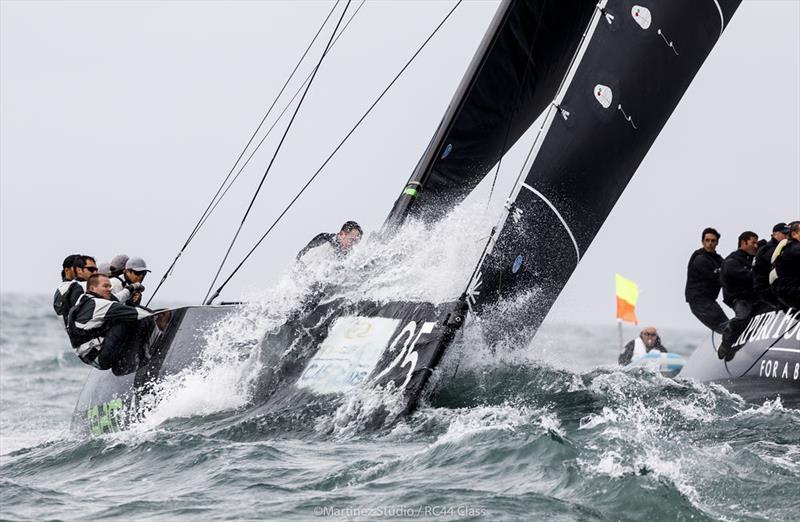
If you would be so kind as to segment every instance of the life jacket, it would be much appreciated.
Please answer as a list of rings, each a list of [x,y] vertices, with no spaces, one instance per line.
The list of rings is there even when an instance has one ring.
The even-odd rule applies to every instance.
[[[788,242],[788,237],[779,242],[774,251],[770,260],[771,264],[771,269],[769,275],[769,284],[772,285],[777,281],[778,277],[777,271],[775,267],[776,261],[781,254],[784,248]]]
[[[641,338],[637,336],[634,341],[634,347],[632,356],[630,360],[634,360],[638,357],[646,355],[648,351],[646,346]]]

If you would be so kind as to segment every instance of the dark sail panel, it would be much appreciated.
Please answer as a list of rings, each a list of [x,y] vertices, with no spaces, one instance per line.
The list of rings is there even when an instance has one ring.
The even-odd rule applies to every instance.
[[[387,226],[399,225],[410,211],[444,213],[456,205],[471,191],[515,142],[524,134],[553,98],[568,67],[594,8],[594,3],[583,0],[510,0],[501,4],[450,104],[434,136],[386,221]]]
[[[515,321],[522,318],[531,329],[538,327],[582,257],[726,25],[740,0],[721,1],[674,0],[669,2],[612,0],[601,4],[563,91],[557,95],[527,178],[516,187],[499,232],[471,283],[468,298],[478,312],[501,301],[516,303],[519,317],[505,319]]]

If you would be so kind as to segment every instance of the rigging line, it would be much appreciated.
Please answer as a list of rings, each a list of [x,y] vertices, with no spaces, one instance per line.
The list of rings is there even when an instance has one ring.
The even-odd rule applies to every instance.
[[[537,39],[539,29],[541,28],[542,20],[540,16],[540,18],[528,49],[525,69],[518,89],[518,93],[514,104],[500,151],[500,155],[492,182],[487,202],[487,209],[488,209],[499,174],[510,132],[514,119],[517,115],[520,109],[524,86],[531,70],[532,58],[533,49]]]
[[[209,296],[230,253],[237,239],[263,185],[286,138],[310,88],[322,62],[329,50],[332,42],[352,0],[348,0],[326,46],[303,93],[267,167],[236,231],[204,298],[205,304],[210,304],[218,294],[216,294],[209,299]]]
[[[216,208],[232,186],[237,180],[244,169],[259,149],[294,101],[300,93],[314,71],[312,70],[303,82],[298,88],[290,100],[284,107],[281,112],[251,153],[242,165],[239,170],[214,204],[209,213],[203,220],[203,224],[210,216],[210,215]],[[361,8],[365,4],[366,0],[362,0],[359,5],[338,34],[331,45],[330,51],[345,31],[350,23]]]
[[[301,64],[338,5],[339,0],[337,0],[320,26],[309,44],[294,67],[291,73],[252,134],[204,211],[183,245],[168,268],[165,272],[155,290],[150,296],[145,306],[148,306],[158,291],[171,273],[180,257],[204,224],[207,219],[214,210],[219,202],[217,198],[221,199],[227,191],[227,188],[220,197],[220,193],[256,136],[259,131]],[[237,174],[231,184],[236,180]]]
[[[215,292],[212,300],[218,296],[222,290],[244,264],[273,229],[320,173],[338,151],[365,119],[367,116],[405,71],[428,43],[450,17],[463,0],[459,0],[422,44],[398,73],[366,111],[330,154],[323,163],[273,222],[267,230],[256,243]]]

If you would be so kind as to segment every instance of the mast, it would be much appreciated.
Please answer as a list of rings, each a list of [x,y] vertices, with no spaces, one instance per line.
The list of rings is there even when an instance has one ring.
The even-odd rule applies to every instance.
[[[593,11],[594,4],[581,0],[502,0],[435,133],[384,223],[384,230],[399,226],[411,213],[440,216],[461,202],[534,122],[553,97],[577,47],[581,33]]]

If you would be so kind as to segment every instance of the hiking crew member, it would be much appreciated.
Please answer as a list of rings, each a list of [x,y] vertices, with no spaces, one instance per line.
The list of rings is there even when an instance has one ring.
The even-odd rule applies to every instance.
[[[76,304],[69,312],[67,330],[72,346],[83,362],[93,365],[101,370],[112,369],[115,375],[123,375],[136,369],[140,349],[144,347],[153,331],[154,323],[150,317],[150,313],[143,309],[122,304],[115,301],[111,292],[111,284],[107,275],[95,274],[90,277],[87,283],[87,291],[80,296]]]
[[[630,363],[633,359],[644,355],[653,350],[657,350],[663,353],[669,352],[663,345],[655,327],[650,326],[643,329],[638,337],[628,342],[619,356],[618,361],[620,365],[624,366]]]
[[[753,284],[755,293],[759,300],[758,306],[760,311],[770,311],[782,307],[769,283],[769,274],[772,268],[772,255],[780,242],[788,237],[789,231],[789,227],[784,223],[777,223],[772,230],[772,236],[768,242],[759,248],[756,253],[753,268]]]
[[[125,302],[130,298],[130,294],[122,294],[122,293],[126,284],[122,276],[126,264],[129,259],[129,256],[125,254],[120,254],[113,258],[110,263],[110,279],[112,286],[112,293],[117,297],[120,302]],[[124,300],[120,298],[124,296]]]
[[[297,254],[296,259],[299,260],[313,250],[313,257],[323,256],[331,252],[340,257],[348,254],[351,249],[361,240],[363,233],[361,227],[354,221],[347,221],[342,226],[340,230],[337,234],[329,233],[321,233],[316,236],[301,250]]]
[[[685,292],[685,297],[692,313],[707,327],[713,331],[722,334],[724,325],[729,319],[716,301],[721,287],[720,282],[720,272],[723,260],[716,250],[720,235],[714,228],[705,228],[701,234],[702,248],[693,252],[688,262]]]
[[[800,221],[795,221],[790,224],[789,237],[780,243],[776,248],[772,258],[774,269],[770,276],[771,285],[778,299],[784,305],[800,310]]]
[[[64,290],[62,308],[63,313],[59,314],[64,318],[65,326],[67,325],[67,312],[74,306],[78,299],[86,290],[86,281],[97,271],[97,267],[94,258],[90,256],[78,255],[73,262],[73,269],[75,278],[69,286]]]
[[[73,254],[66,257],[62,263],[61,278],[62,280],[55,292],[53,306],[54,310],[57,315],[62,317],[66,327],[66,317],[69,310],[66,306],[66,295],[73,284],[78,285],[77,281],[75,281],[75,273],[74,266],[77,259],[82,256],[79,254]]]
[[[735,314],[723,331],[723,338],[718,350],[718,357],[727,361],[732,359],[736,351],[731,347],[746,326],[752,314],[757,299],[753,284],[752,266],[757,247],[758,235],[751,231],[744,231],[738,238],[738,249],[731,253],[723,262],[721,273],[721,280],[723,292],[723,302],[732,308]]]

